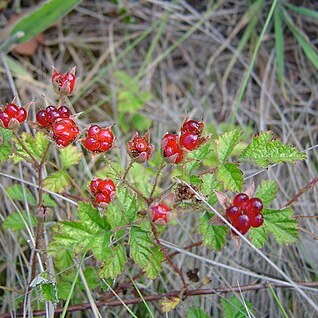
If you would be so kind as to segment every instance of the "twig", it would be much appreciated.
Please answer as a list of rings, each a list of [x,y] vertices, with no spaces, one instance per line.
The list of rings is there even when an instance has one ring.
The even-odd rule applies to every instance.
[[[149,198],[150,203],[153,197],[153,195],[159,180],[160,172],[161,172],[165,165],[164,161],[163,163],[162,161],[158,169],[157,173],[155,177],[155,181],[153,186],[149,197]]]

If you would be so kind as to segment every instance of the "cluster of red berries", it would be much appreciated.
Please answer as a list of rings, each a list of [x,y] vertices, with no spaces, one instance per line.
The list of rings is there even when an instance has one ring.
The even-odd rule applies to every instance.
[[[28,114],[26,109],[22,107],[17,106],[14,102],[7,104],[0,112],[0,119],[2,123],[2,125],[6,128],[14,128],[18,126],[26,120]]]
[[[55,106],[49,105],[51,106],[47,106],[45,110],[40,110],[36,115],[36,119],[40,127],[44,127],[47,128],[52,127],[53,124],[57,119],[62,118],[69,118],[71,114],[70,113],[69,109],[65,106],[60,106],[62,107],[56,108]]]
[[[91,194],[95,197],[95,200],[98,206],[104,207],[110,203],[114,194],[115,194],[116,188],[115,184],[114,183],[111,179],[108,179],[104,180],[99,178],[95,178],[90,182],[90,186],[89,186]]]
[[[226,216],[230,223],[243,235],[252,227],[259,227],[263,224],[264,220],[263,216],[261,212],[263,208],[263,202],[258,198],[249,198],[247,194],[243,193],[239,193],[234,197],[232,205],[226,209]]]
[[[114,135],[111,130],[111,125],[110,127],[102,128],[97,125],[93,125],[91,126],[90,126],[87,132],[87,136],[86,138],[82,140],[82,145],[83,144],[85,148],[92,152],[97,153],[99,153],[104,152],[109,150],[113,147],[113,143],[115,139]]]
[[[139,136],[138,132],[137,131],[132,138],[127,144],[127,149],[128,153],[132,159],[136,162],[141,163],[148,161],[153,152],[155,148],[150,142],[150,135],[148,131],[144,136]]]
[[[163,156],[166,161],[170,163],[179,163],[183,160],[185,154],[183,150],[192,151],[198,148],[205,140],[201,135],[204,127],[204,123],[193,120],[186,120],[181,127],[180,134],[175,134],[167,133],[162,139],[161,145]]]

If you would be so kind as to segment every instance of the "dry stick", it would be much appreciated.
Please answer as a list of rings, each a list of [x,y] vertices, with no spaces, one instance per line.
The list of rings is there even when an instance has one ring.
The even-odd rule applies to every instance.
[[[225,287],[220,287],[213,289],[198,289],[188,290],[187,296],[195,296],[206,295],[221,294],[238,292],[245,291],[255,291],[265,289],[269,287],[268,283],[265,282],[263,283],[252,284],[240,286],[235,286],[224,288]],[[179,297],[183,290],[177,290],[179,291],[174,291],[157,295],[144,296],[143,298],[124,299],[122,300],[125,304],[130,305],[141,303],[145,301],[151,302],[160,300],[166,298]],[[84,303],[76,305],[69,306],[67,311],[70,312],[81,311],[91,309],[90,303]],[[107,307],[121,306],[122,302],[117,300],[115,301],[102,301],[96,302],[96,307],[100,307],[109,306]],[[297,282],[297,285],[305,287],[318,287],[318,282]],[[285,285],[287,284],[273,283],[271,281],[271,287],[278,288],[293,288],[293,286]],[[33,312],[33,316],[43,316],[46,314],[45,310],[39,310]],[[10,318],[12,317],[11,313],[3,313],[5,314],[0,314],[0,318]],[[63,311],[63,307],[55,309],[55,314],[61,313]],[[20,317],[24,315],[20,312],[16,313],[16,317]]]
[[[294,202],[298,200],[298,198],[306,192],[306,191],[315,186],[318,181],[318,177],[316,177],[304,187],[289,201],[283,206],[284,208],[289,206],[293,204]]]

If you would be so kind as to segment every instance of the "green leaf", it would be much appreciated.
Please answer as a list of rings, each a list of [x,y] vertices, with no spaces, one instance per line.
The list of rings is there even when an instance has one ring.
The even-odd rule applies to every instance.
[[[264,180],[258,187],[255,192],[254,197],[256,197],[262,200],[263,204],[264,207],[268,206],[268,204],[272,202],[276,197],[278,192],[278,187],[275,181],[271,180]]]
[[[51,0],[46,2],[42,5],[29,14],[18,21],[12,28],[9,35],[13,36],[19,32],[23,32],[23,36],[18,39],[17,42],[20,43],[28,41],[39,33],[45,30],[51,26],[57,21],[66,15],[79,4],[82,0]]]
[[[132,226],[130,232],[129,244],[130,246],[130,254],[133,259],[146,273],[149,278],[153,279],[157,277],[162,268],[161,263],[165,258],[163,253],[160,251],[160,247],[153,242],[152,235],[148,232],[137,226]]]
[[[293,217],[294,213],[292,209],[290,207],[280,210],[276,210],[264,209],[262,212],[265,220],[264,225],[265,230],[273,235],[279,244],[288,244],[297,241],[298,237],[298,232],[297,221]]]
[[[238,143],[240,139],[242,132],[238,130],[234,130],[232,131],[226,132],[219,136],[219,138],[215,141],[216,143],[217,154],[220,162],[225,163],[226,161],[230,156],[234,148]]]
[[[107,208],[107,219],[112,228],[114,228],[128,224],[134,221],[137,211],[136,199],[135,195],[131,194],[127,188],[127,187],[122,186],[117,188],[116,195],[116,199],[109,204]]]
[[[70,183],[70,181],[67,172],[63,170],[61,170],[52,174],[43,180],[43,184],[45,189],[55,192],[62,192]]]
[[[221,165],[218,169],[217,178],[219,181],[223,182],[224,186],[224,188],[230,190],[234,192],[240,192],[242,189],[243,183],[244,183],[242,171],[238,168],[238,165],[231,163],[226,163],[225,165]]]
[[[202,161],[203,160],[207,157],[210,151],[211,146],[211,142],[207,141],[206,143],[201,146],[197,149],[193,151],[188,154],[187,158],[189,161],[186,165],[186,170],[187,174],[189,174],[199,167]]]
[[[56,207],[57,205],[55,201],[53,201],[55,200],[51,198],[49,194],[45,193],[43,195],[43,202],[44,206],[52,207]]]
[[[133,115],[131,121],[136,130],[140,132],[145,131],[147,131],[150,127],[152,122],[151,121],[148,117],[144,115],[139,113],[137,113]]]
[[[46,136],[43,132],[37,132],[34,136],[28,133],[22,133],[21,137],[23,142],[25,146],[32,155],[39,160],[42,160],[43,155],[49,143],[49,141]],[[16,141],[16,145],[18,152],[19,153],[26,157],[29,157],[28,153],[26,153]],[[15,156],[15,162],[17,162],[23,160],[23,159],[17,156]]]
[[[57,303],[58,302],[57,293],[56,287],[54,283],[45,283],[41,284],[41,296],[42,296],[44,301],[49,301],[55,303]]]
[[[11,147],[8,145],[2,145],[4,144],[0,145],[0,163],[8,159],[9,159],[10,155],[12,154]]]
[[[304,7],[297,6],[290,4],[292,3],[284,2],[283,5],[295,12],[302,15],[313,19],[318,20],[318,12],[314,10]]]
[[[5,218],[2,224],[3,228],[9,229],[13,231],[16,231],[24,229],[28,226],[33,227],[37,224],[37,220],[34,215],[31,214],[29,215],[24,211],[19,212],[15,211],[9,215]],[[30,223],[31,220],[31,225]]]
[[[117,277],[117,275],[121,274],[124,269],[125,265],[127,261],[126,252],[124,245],[117,245],[116,247],[112,249],[111,255],[103,265],[99,273],[100,277],[105,279],[107,278],[111,278],[113,279]]]
[[[299,151],[293,146],[283,144],[282,141],[277,139],[273,140],[273,136],[272,132],[268,131],[266,132],[262,132],[257,136],[254,137],[249,145],[245,149],[241,154],[240,159],[249,159],[254,161],[258,165],[265,168],[270,164],[273,163],[294,162],[298,160],[302,160],[306,158],[306,156],[303,152]]]
[[[54,228],[54,240],[51,244],[50,249],[51,253],[55,254],[60,253],[61,249],[65,250],[66,249],[76,253],[83,253],[90,249],[96,258],[102,261],[106,261],[111,254],[111,250],[109,246],[111,234],[109,230],[110,226],[104,217],[101,216],[98,210],[88,203],[80,202],[78,206],[79,220],[71,222],[59,222]]]
[[[253,245],[258,248],[262,248],[266,242],[267,240],[267,234],[264,226],[261,227],[255,228],[251,227],[249,231],[249,237]]]
[[[221,298],[221,300],[220,301],[224,311],[224,318],[243,318],[250,317],[249,313],[254,311],[253,308],[252,304],[246,299],[244,299],[244,304],[243,301],[234,296],[227,299],[228,298]]]
[[[223,184],[217,180],[214,174],[205,174],[201,177],[202,181],[202,186],[201,190],[202,194],[206,195],[208,198],[207,200],[210,205],[212,205],[216,204],[218,200],[214,191],[215,190],[224,191]]]
[[[0,126],[0,140],[2,144],[4,144],[11,140],[13,136],[13,135],[12,131],[9,129],[4,128]]]
[[[210,316],[204,311],[198,307],[193,307],[189,308],[187,315],[187,318],[209,318]]]
[[[11,199],[20,201],[24,202],[25,198],[26,199],[27,203],[34,206],[35,204],[36,206],[36,201],[30,190],[25,187],[23,189],[22,185],[16,184],[18,185],[13,185],[8,187],[6,190],[8,194]]]
[[[99,286],[99,281],[98,277],[97,270],[95,267],[89,266],[85,268],[85,269],[83,272],[85,278],[88,286],[90,290],[93,290]],[[83,291],[85,291],[85,287],[82,281],[80,281],[79,286]]]
[[[276,59],[277,69],[277,74],[278,80],[281,86],[283,86],[284,80],[284,39],[282,25],[282,21],[280,11],[281,13],[281,9],[278,5],[275,9],[274,16],[275,38]]]
[[[60,157],[62,166],[64,169],[68,169],[70,167],[78,164],[83,155],[83,154],[76,146],[70,145],[68,146],[60,149]]]
[[[203,244],[215,250],[221,250],[221,249],[225,243],[227,234],[228,232],[228,227],[226,226],[222,226],[212,225],[210,222],[212,215],[211,213],[205,212],[201,218],[200,221],[199,229],[199,233],[203,235]]]

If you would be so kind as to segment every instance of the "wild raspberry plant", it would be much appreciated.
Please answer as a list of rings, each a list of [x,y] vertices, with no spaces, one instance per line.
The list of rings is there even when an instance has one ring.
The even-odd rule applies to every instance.
[[[39,261],[35,255],[30,261],[32,265],[31,281],[42,276],[41,290],[43,298],[48,301],[56,302],[67,298],[71,286],[66,287],[63,274],[56,280],[47,261],[47,252],[52,257],[56,271],[64,271],[73,264],[72,259],[92,255],[95,263],[99,268],[99,276],[103,279],[114,279],[119,275],[124,275],[124,269],[130,272],[136,265],[140,270],[140,276],[144,275],[154,280],[162,269],[162,262],[168,262],[182,284],[184,296],[189,292],[182,268],[178,268],[161,243],[161,238],[177,217],[181,223],[191,211],[195,213],[198,226],[194,229],[202,236],[203,244],[215,250],[221,250],[226,241],[237,240],[245,234],[255,247],[262,248],[271,234],[280,244],[296,242],[298,234],[297,224],[290,206],[277,210],[270,209],[270,205],[277,195],[278,188],[274,181],[265,180],[254,190],[254,186],[244,184],[243,172],[240,167],[240,162],[249,162],[266,169],[270,164],[291,163],[305,159],[305,154],[292,146],[283,144],[281,140],[275,139],[270,131],[260,133],[247,142],[243,141],[241,131],[234,130],[212,137],[205,132],[205,122],[186,117],[176,132],[166,132],[156,150],[149,132],[143,135],[139,132],[133,132],[130,141],[119,140],[115,143],[116,138],[111,126],[104,127],[94,124],[81,131],[76,121],[76,116],[65,106],[66,96],[74,92],[76,80],[74,71],[62,75],[54,69],[52,82],[58,95],[56,104],[40,108],[36,115],[36,123],[29,122],[32,133],[23,132],[22,124],[26,121],[26,114],[19,105],[2,107],[0,119],[2,123],[1,133],[0,162],[8,160],[29,162],[28,168],[36,171],[38,176],[38,199],[34,213],[36,226],[35,248],[37,255],[40,246],[44,247],[39,256],[43,264],[43,271],[39,271]],[[50,234],[51,240],[49,246],[45,246],[43,234],[44,223],[48,220],[50,207],[54,209],[57,204],[45,191],[63,195],[76,207],[64,221],[53,220],[55,224]],[[81,160],[85,156],[104,163],[102,169],[84,184],[79,184],[72,175],[72,169],[82,169]],[[116,151],[117,144],[125,146],[131,161],[124,167],[113,161],[111,154]],[[10,125],[6,115],[14,119],[15,125]],[[189,213],[178,214],[186,206]],[[52,155],[54,147],[58,154],[58,159]],[[10,224],[9,215],[4,224]],[[49,176],[43,177],[44,168]],[[213,213],[211,206],[218,212]]]

